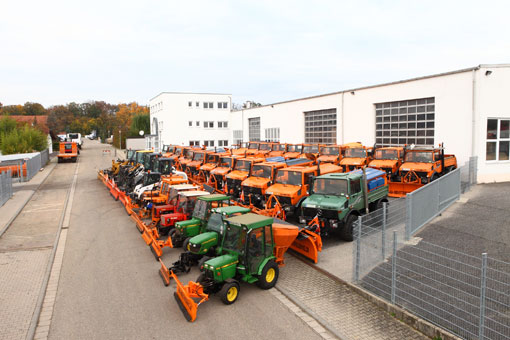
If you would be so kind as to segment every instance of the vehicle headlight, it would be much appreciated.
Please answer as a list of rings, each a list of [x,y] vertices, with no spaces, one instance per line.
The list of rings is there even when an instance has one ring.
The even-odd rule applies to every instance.
[[[299,219],[299,223],[301,224],[305,224],[306,222],[306,220],[304,216],[300,216]]]
[[[287,212],[291,211],[291,206],[286,206],[285,205],[284,210]]]
[[[330,226],[334,228],[337,228],[338,226],[338,222],[335,220],[330,220]]]
[[[267,196],[268,195],[272,195],[273,193],[274,192],[266,191]]]

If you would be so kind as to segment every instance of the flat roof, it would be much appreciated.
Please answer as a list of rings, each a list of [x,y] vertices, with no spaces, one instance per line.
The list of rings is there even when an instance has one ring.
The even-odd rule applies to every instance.
[[[480,65],[468,68],[451,71],[424,76],[395,81],[391,82],[371,85],[328,93],[324,94],[311,96],[295,99],[267,104],[255,107],[247,108],[239,110],[233,111],[234,112],[249,110],[258,108],[287,103],[317,98],[340,94],[344,93],[380,87],[394,85],[409,82],[426,79],[445,76],[455,74],[473,71],[482,68],[495,68],[510,67],[510,64],[480,64]]]
[[[222,93],[210,93],[192,92],[178,92],[164,91],[162,92],[148,100],[150,101],[154,99],[161,95],[166,94],[174,94],[193,95],[225,95],[232,96],[232,94]]]
[[[248,213],[246,214],[231,217],[225,220],[229,222],[229,223],[242,226],[246,226],[251,228],[255,228],[267,225],[272,224],[273,218],[252,213]]]
[[[210,195],[210,193],[206,191],[202,191],[199,190],[195,191],[184,191],[179,193],[179,195],[185,196],[188,197],[202,196],[206,195]]]

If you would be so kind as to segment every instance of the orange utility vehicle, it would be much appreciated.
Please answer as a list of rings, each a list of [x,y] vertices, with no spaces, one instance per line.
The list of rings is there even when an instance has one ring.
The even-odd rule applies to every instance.
[[[242,182],[242,187],[241,202],[246,205],[253,206],[260,208],[264,207],[266,200],[266,189],[273,183],[279,169],[285,168],[291,166],[308,166],[312,164],[312,161],[305,158],[286,160],[282,157],[275,157],[270,161],[254,164],[252,170],[250,177],[249,177]]]
[[[391,181],[396,181],[399,174],[399,169],[403,162],[405,156],[406,148],[402,147],[384,147],[382,148],[378,148],[375,150],[374,159],[369,163],[369,167],[381,170],[386,172],[387,178]]]
[[[194,152],[200,150],[200,149],[192,147],[185,147],[181,155],[178,159],[180,168],[182,171],[186,171],[187,166],[193,159]]]
[[[342,159],[343,147],[340,145],[324,145],[320,147],[319,154],[317,161],[323,163],[328,163],[339,164],[341,159]]]
[[[396,182],[390,182],[389,196],[396,197],[401,197],[431,182],[457,168],[457,161],[455,155],[444,155],[444,145],[442,143],[438,148],[424,147],[417,147],[407,150],[404,161],[399,170],[399,175]]]
[[[373,155],[373,147],[357,146],[359,147],[350,147],[345,149],[344,153],[343,158],[340,162],[344,172],[348,172],[354,170],[362,168],[364,166],[368,166],[368,165],[372,159]]]
[[[319,164],[316,166],[294,166],[283,168],[279,170],[275,179],[275,183],[266,189],[266,199],[268,202],[272,199],[271,196],[275,197],[275,202],[270,204],[280,204],[285,212],[285,215],[295,215],[299,210],[301,203],[309,194],[309,187],[313,176],[330,173],[342,172],[342,167],[329,163],[325,164]]]
[[[77,161],[78,153],[78,147],[76,142],[60,142],[59,146],[58,163],[61,163],[68,160],[72,162],[76,162]]]
[[[318,144],[303,144],[301,157],[304,157],[316,159],[319,155],[319,149],[320,145]]]
[[[287,150],[284,154],[284,157],[287,159],[291,159],[298,158],[302,153],[303,144],[288,144],[287,146]]]
[[[287,151],[287,144],[283,143],[285,144],[274,143],[272,151],[268,154],[268,157],[277,157],[282,156],[282,158]]]
[[[226,176],[232,171],[236,164],[237,160],[243,156],[233,154],[235,155],[225,156],[220,157],[219,163],[218,163],[217,167],[211,170],[209,178],[207,184],[212,187],[217,191],[222,192],[224,189],[226,182]]]
[[[193,156],[191,162],[188,163],[186,169],[186,173],[191,177],[198,175],[198,174],[200,167],[204,164],[206,157],[206,155],[214,153],[212,152],[214,151],[198,150],[193,152]]]
[[[201,183],[205,183],[209,181],[210,172],[214,169],[219,165],[220,159],[223,156],[227,156],[230,154],[224,150],[223,151],[217,150],[217,152],[211,153],[206,153],[205,158],[204,164],[199,168],[199,172],[197,177],[197,181]]]
[[[252,169],[254,164],[260,163],[266,161],[266,159],[262,157],[249,157],[238,159],[233,170],[226,177],[226,186],[225,193],[231,195],[236,199],[239,198],[242,189],[241,184],[244,180],[250,176]],[[267,161],[271,161],[271,159],[267,159]]]

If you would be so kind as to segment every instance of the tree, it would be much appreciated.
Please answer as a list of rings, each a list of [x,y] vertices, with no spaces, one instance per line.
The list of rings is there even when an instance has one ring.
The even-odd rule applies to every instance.
[[[69,132],[71,124],[75,119],[73,114],[67,107],[62,105],[59,105],[48,108],[48,126],[50,130],[56,133],[64,132]]]
[[[17,121],[7,116],[3,116],[0,120],[0,148],[2,143],[2,138],[3,136],[8,134],[12,131],[16,129],[17,125]]]
[[[7,106],[3,106],[1,110],[0,114],[15,115],[23,115],[27,114],[25,112],[24,106],[20,105],[11,105]]]
[[[20,129],[17,128],[1,136],[2,142],[0,146],[0,149],[4,155],[19,153],[27,153],[37,151],[41,151],[47,148],[47,143],[46,136],[42,132],[26,125]]]
[[[131,125],[129,131],[129,137],[138,137],[139,135],[139,131],[144,131],[147,133],[151,132],[150,131],[150,115],[148,114],[136,114],[132,119]]]
[[[27,102],[23,105],[26,116],[27,115],[46,115],[47,113],[46,109],[40,104],[39,103]]]

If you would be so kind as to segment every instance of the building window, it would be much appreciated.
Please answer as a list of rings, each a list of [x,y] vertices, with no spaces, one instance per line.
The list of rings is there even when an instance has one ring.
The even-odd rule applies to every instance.
[[[214,128],[214,122],[212,121],[204,121],[204,128]]]
[[[196,105],[197,109],[199,106],[199,102],[197,100]]]
[[[203,104],[205,109],[213,109],[213,102],[204,102]]]
[[[218,128],[228,128],[228,121],[218,121]]]
[[[190,100],[188,103],[188,107],[192,108],[190,107],[192,107],[192,103]]]
[[[214,140],[205,140],[204,143],[205,146],[208,147],[214,147]]]
[[[243,131],[241,130],[233,130],[233,143],[234,145],[238,145],[242,143],[243,141]]]
[[[260,141],[260,117],[256,117],[258,118],[250,118],[248,119],[249,125],[249,141]]]
[[[506,161],[510,160],[509,148],[510,146],[510,132],[509,128],[510,124],[510,119],[491,119],[493,118],[487,120],[486,153],[486,161]]]
[[[192,121],[187,122],[189,123],[189,127],[192,127]]]
[[[200,122],[198,121],[196,121],[196,126],[199,127],[200,126]]]
[[[280,140],[280,129],[278,128],[269,128],[265,129],[265,141],[268,142],[279,142]]]
[[[216,103],[218,104],[218,109],[227,109],[228,107],[228,102],[220,102]]]
[[[435,98],[427,98],[381,103],[375,104],[376,120],[376,143],[378,147],[397,146],[401,146],[414,144],[421,146],[434,146],[435,122]]]
[[[336,144],[337,126],[337,118],[336,109],[326,109],[324,110],[320,110],[304,112],[305,124],[305,143]]]
[[[223,147],[221,146],[225,147],[228,146],[228,140],[218,140],[218,146]]]
[[[200,141],[189,141],[189,145],[192,146],[200,146]]]

